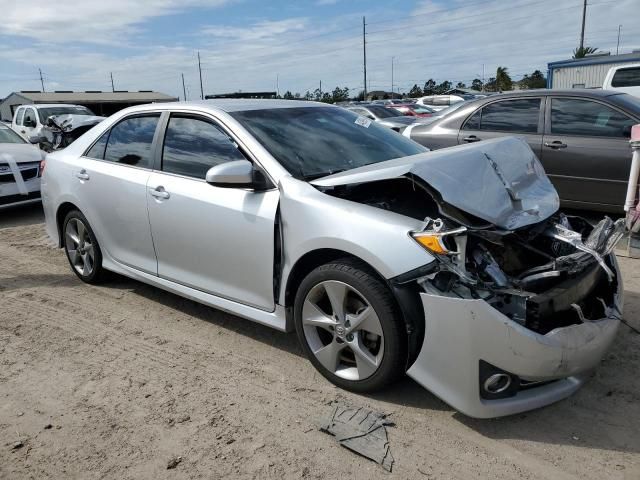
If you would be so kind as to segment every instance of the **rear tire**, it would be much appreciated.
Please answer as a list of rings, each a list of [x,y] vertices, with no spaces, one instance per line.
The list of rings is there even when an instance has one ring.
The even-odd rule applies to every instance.
[[[347,390],[364,393],[381,389],[404,376],[407,357],[407,336],[405,324],[399,312],[394,298],[389,289],[365,263],[351,258],[342,258],[316,268],[304,278],[296,294],[294,306],[294,318],[297,334],[302,347],[312,364],[323,376],[336,385]]]
[[[91,284],[96,284],[101,282],[105,276],[105,271],[102,266],[102,256],[100,247],[96,238],[85,216],[79,210],[72,210],[67,215],[63,223],[63,228],[62,232],[64,249],[73,272],[84,282]]]

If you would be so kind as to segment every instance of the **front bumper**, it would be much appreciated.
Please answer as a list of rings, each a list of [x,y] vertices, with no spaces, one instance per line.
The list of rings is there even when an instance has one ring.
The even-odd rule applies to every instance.
[[[407,372],[409,376],[457,410],[471,417],[488,418],[514,414],[544,406],[565,398],[573,393],[584,383],[588,373],[596,367],[614,339],[620,324],[623,286],[616,266],[618,289],[608,317],[576,325],[558,328],[544,335],[536,333],[513,321],[482,300],[456,298],[420,293],[425,315],[425,331],[423,344],[417,358]],[[480,397],[480,360],[530,382],[549,382],[542,385],[520,390],[513,397],[487,400]]]

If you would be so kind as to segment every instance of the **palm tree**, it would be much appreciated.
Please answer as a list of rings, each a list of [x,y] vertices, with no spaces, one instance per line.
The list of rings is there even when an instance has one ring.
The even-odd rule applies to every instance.
[[[590,47],[586,46],[588,47],[577,47],[573,52],[573,59],[577,59],[582,58],[590,54],[596,53],[598,49],[598,47]]]
[[[513,86],[512,87],[513,83],[508,73],[507,67],[498,67],[496,73],[495,82],[496,80],[496,89],[499,91],[512,90]]]

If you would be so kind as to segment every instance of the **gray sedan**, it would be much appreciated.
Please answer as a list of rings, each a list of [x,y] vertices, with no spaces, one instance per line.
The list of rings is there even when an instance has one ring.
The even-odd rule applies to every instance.
[[[497,95],[470,102],[444,117],[424,125],[408,127],[402,134],[432,149],[436,149],[510,135],[518,135],[525,139],[541,161],[546,171],[557,190],[564,206],[621,213],[624,203],[631,159],[629,140],[631,126],[640,122],[640,99],[626,94],[603,90],[574,89],[570,90],[538,90]]]
[[[47,234],[64,250],[73,272],[85,283],[98,283],[109,270],[282,331],[296,331],[305,354],[324,377],[338,386],[361,393],[383,388],[406,374],[457,409],[474,417],[492,417],[516,413],[552,403],[574,393],[610,347],[620,323],[622,287],[613,249],[624,225],[606,218],[594,227],[582,219],[558,214],[559,198],[529,146],[519,139],[505,138],[433,152],[377,124],[339,107],[300,101],[229,100],[145,105],[125,109],[102,122],[65,149],[48,155],[42,185]]]

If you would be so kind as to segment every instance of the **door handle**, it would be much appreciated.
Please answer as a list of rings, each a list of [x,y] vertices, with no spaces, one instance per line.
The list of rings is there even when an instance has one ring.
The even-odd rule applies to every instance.
[[[560,141],[555,141],[551,142],[546,142],[545,141],[544,146],[554,149],[562,149],[567,148],[567,144],[564,143]]]
[[[21,133],[24,134],[27,132],[25,130],[21,130]]]
[[[85,169],[83,169],[76,173],[75,174],[75,175],[78,179],[83,180],[89,180],[90,178],[89,174],[87,173]]]
[[[159,186],[154,189],[149,189],[149,193],[154,197],[160,199],[168,199],[171,197],[170,196],[169,192],[165,191],[163,186]]]
[[[472,142],[482,141],[481,140],[481,139],[474,135],[471,135],[464,138],[463,137],[463,141],[471,143]]]

